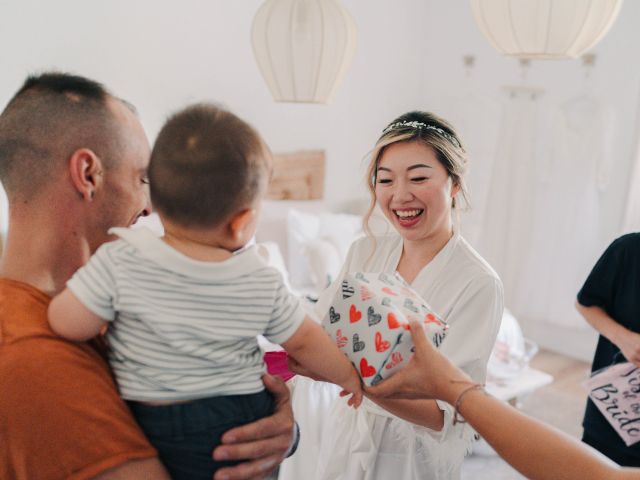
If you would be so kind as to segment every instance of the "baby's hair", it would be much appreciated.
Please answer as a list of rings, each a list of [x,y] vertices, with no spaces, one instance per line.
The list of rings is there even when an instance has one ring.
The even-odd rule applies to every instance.
[[[232,113],[216,105],[203,103],[187,107],[169,118],[159,133],[152,151],[149,169],[150,196],[155,209],[172,222],[187,227],[216,227],[235,213],[245,208],[249,208],[261,192],[268,167],[267,160],[268,150],[259,135],[252,127]]]

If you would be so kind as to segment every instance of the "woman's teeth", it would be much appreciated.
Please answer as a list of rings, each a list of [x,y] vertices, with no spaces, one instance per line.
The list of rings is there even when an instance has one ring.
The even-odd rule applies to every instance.
[[[401,218],[409,218],[414,217],[419,215],[424,211],[421,209],[417,209],[415,210],[414,210],[395,211],[396,215]]]

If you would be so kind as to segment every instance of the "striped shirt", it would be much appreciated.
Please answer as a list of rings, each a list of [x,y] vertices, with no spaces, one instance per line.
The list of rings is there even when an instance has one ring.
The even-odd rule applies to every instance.
[[[67,285],[77,298],[92,312],[111,323],[107,334],[110,360],[122,397],[129,400],[187,400],[212,396],[256,393],[264,389],[261,379],[264,369],[261,352],[256,338],[260,333],[273,343],[282,343],[290,338],[304,320],[304,313],[300,300],[287,289],[279,272],[266,264],[255,245],[222,262],[207,262],[194,260],[175,250],[148,230],[144,229],[111,229],[120,239],[101,246],[85,267],[77,271]]]

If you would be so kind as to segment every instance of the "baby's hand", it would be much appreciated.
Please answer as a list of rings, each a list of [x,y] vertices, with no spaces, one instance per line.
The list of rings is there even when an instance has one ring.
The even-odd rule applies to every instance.
[[[359,376],[354,368],[352,374],[346,382],[341,385],[343,389],[340,395],[345,396],[352,394],[348,401],[348,405],[353,407],[358,408],[362,402],[363,393],[361,381]]]

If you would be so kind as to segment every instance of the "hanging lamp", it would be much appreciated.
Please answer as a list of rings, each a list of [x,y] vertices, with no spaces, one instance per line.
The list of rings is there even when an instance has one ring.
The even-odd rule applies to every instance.
[[[328,103],[332,98],[352,61],[356,45],[356,27],[354,21],[339,0],[266,0],[260,7],[255,16],[252,28],[252,44],[255,57],[261,72],[274,99],[281,102]]]
[[[607,33],[618,16],[623,0],[471,0],[471,7],[478,27],[494,48],[506,55],[522,58],[541,59],[576,58],[597,44]]]

